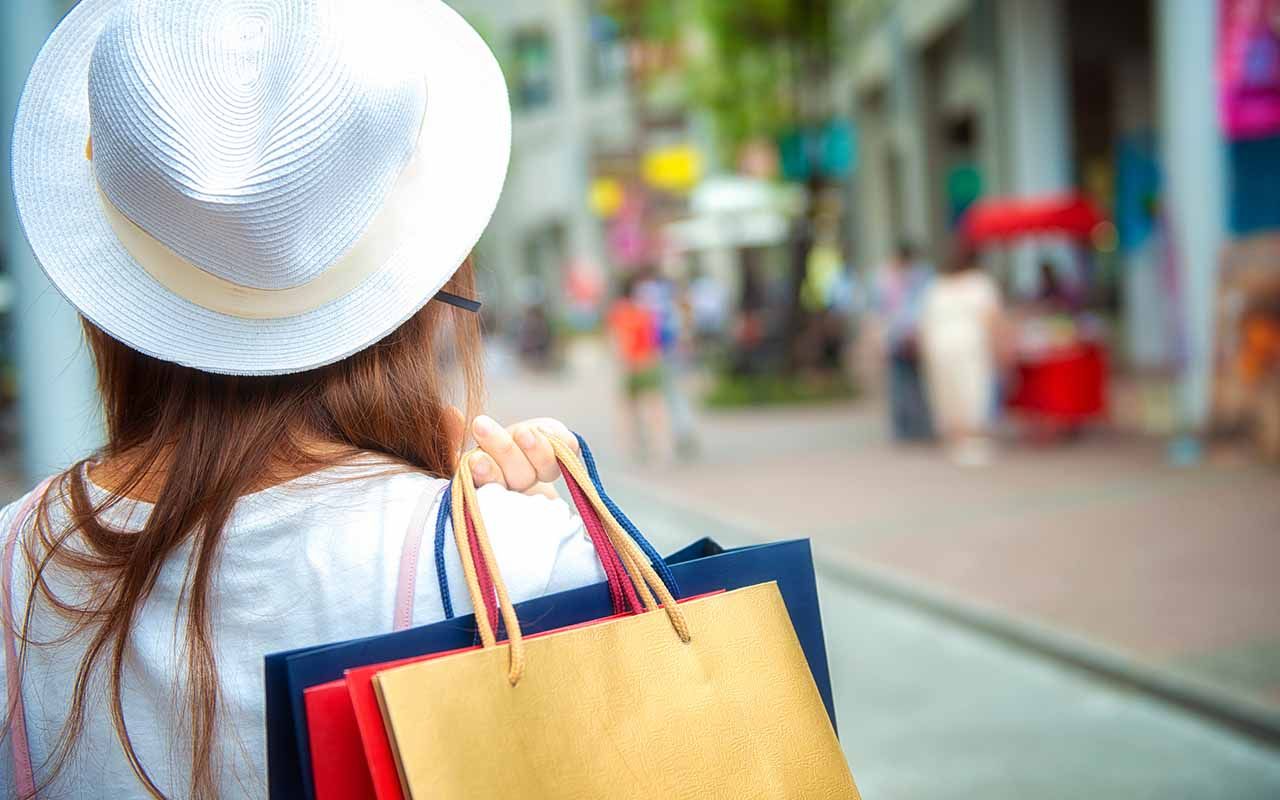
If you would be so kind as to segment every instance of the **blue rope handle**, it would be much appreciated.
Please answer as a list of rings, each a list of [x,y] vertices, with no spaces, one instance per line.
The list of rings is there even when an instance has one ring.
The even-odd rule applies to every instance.
[[[439,510],[436,522],[434,547],[437,575],[445,619],[453,619],[455,615],[452,604],[445,565],[446,525],[451,516],[452,508],[452,493],[447,487],[440,501]]]
[[[608,495],[601,481],[595,459],[583,436],[575,433],[584,463],[595,488],[605,506],[628,534],[642,550],[673,596],[680,598],[680,591],[674,575],[657,551],[633,523]],[[435,560],[442,603],[446,620],[455,617],[450,594],[445,565],[446,526],[451,517],[452,493],[446,490],[441,500],[435,531]]]
[[[681,594],[675,577],[668,566],[652,545],[625,514],[608,495],[601,481],[594,457],[585,439],[575,432],[585,466],[597,492],[605,506],[651,561],[652,565],[674,597],[679,598]]]

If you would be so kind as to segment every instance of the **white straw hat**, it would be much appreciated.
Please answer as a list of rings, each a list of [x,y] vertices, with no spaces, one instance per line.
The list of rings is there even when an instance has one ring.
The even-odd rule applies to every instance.
[[[250,375],[298,372],[334,362],[381,340],[435,296],[472,250],[492,216],[505,178],[510,153],[511,121],[505,83],[497,62],[477,33],[441,0],[82,0],[59,25],[35,61],[18,110],[13,143],[13,181],[19,216],[35,254],[53,283],[82,314],[113,337],[148,355],[212,372]]]

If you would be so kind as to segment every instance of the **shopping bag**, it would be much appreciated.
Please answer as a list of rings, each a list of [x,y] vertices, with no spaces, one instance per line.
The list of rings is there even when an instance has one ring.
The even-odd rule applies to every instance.
[[[838,728],[810,540],[804,539],[790,540],[726,549],[710,538],[704,538],[669,556],[666,562],[681,586],[682,596],[693,597],[719,590],[732,590],[769,582],[776,583],[833,728],[838,732]]]
[[[312,774],[304,698],[306,688],[342,678],[348,669],[426,654],[468,648],[477,640],[473,615],[464,616],[391,634],[269,655],[267,661],[268,761],[272,798],[312,797],[301,776]],[[703,539],[668,557],[667,563],[686,596],[695,596],[719,589],[731,590],[770,581],[777,583],[833,726],[836,722],[809,541],[795,540],[728,549],[709,539]],[[612,606],[607,588],[603,583],[522,602],[516,607],[529,632],[551,630],[610,615]],[[295,730],[295,718],[303,728]]]
[[[659,557],[648,541],[608,494],[600,477],[593,452],[584,438],[575,433],[582,461],[597,495],[608,511],[645,553],[674,596],[686,598],[720,589],[739,588],[772,580],[777,581],[834,729],[838,729],[832,694],[810,544],[807,540],[793,540],[750,546],[727,551],[711,539],[705,538],[691,544],[664,559]],[[438,562],[442,561],[445,545],[445,525],[439,524],[436,529],[435,549]],[[443,579],[439,585],[447,618],[453,616],[448,583]],[[451,512],[452,492],[445,495],[445,507]],[[728,553],[733,553],[733,558],[719,558]],[[695,562],[697,567],[679,567]]]
[[[408,662],[420,662],[441,655],[434,653],[346,672],[345,678],[306,688],[303,693],[308,750],[312,767],[311,784],[316,800],[402,800],[401,783],[370,680],[375,671]],[[625,579],[623,562],[605,533],[603,524],[571,475],[565,480],[604,572],[615,616],[642,611],[643,607],[630,581]],[[497,612],[490,567],[478,548],[470,517],[458,521],[465,527],[470,556],[490,627],[498,627]]]
[[[354,707],[347,692],[347,680],[341,679],[307,689],[303,694],[309,745],[314,754],[312,783],[317,800],[370,800],[375,797],[374,776],[367,763]]]
[[[342,679],[348,669],[429,654],[468,648],[476,642],[477,628],[472,614],[398,632],[272,654],[265,658],[267,749],[270,796],[277,799],[314,798],[310,780],[313,774],[304,696],[306,688]],[[836,721],[811,549],[808,540],[791,540],[727,549],[706,537],[665,558],[673,586],[678,585],[680,597],[691,597],[722,589],[730,590],[772,581],[776,582],[834,729]],[[609,590],[604,583],[525,601],[516,607],[525,630],[534,634],[609,616],[612,608]],[[436,526],[438,559],[443,559],[443,547],[454,544],[445,540],[443,520]],[[588,448],[583,459],[594,470]],[[599,484],[598,474],[591,476],[593,488]],[[448,598],[447,583],[442,588],[442,597]]]
[[[488,564],[509,641],[501,643],[486,614],[476,619],[484,648],[378,672],[373,678],[408,797],[617,798],[689,797],[858,798],[858,794],[776,583],[764,583],[678,605],[643,553],[606,509],[567,449],[553,441],[557,454],[585,487],[648,612],[526,640],[493,557],[465,462],[453,485],[454,530],[469,591],[477,608],[483,601],[467,536],[474,536]],[[474,519],[474,527],[460,524],[464,515]]]

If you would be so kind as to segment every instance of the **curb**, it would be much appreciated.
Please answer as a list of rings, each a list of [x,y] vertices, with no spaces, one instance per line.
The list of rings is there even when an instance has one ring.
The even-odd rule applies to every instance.
[[[1272,748],[1280,749],[1280,712],[1243,699],[1213,685],[1190,676],[1152,666],[1096,642],[981,607],[857,559],[818,540],[811,540],[819,573],[856,590],[944,619],[1038,656],[1048,658],[1117,687],[1138,692],[1235,731]],[[731,541],[761,542],[779,538],[777,534],[764,532],[746,520],[735,520],[688,508],[684,503],[629,480],[616,478],[611,482],[629,499],[631,508],[664,506],[658,510],[681,528]]]
[[[1074,668],[1112,685],[1142,693],[1216,723],[1276,749],[1280,749],[1280,714],[1189,676],[1151,666],[1095,642],[980,607],[929,588],[881,569],[858,562],[816,542],[814,548],[820,570],[855,588],[970,628],[990,637]]]

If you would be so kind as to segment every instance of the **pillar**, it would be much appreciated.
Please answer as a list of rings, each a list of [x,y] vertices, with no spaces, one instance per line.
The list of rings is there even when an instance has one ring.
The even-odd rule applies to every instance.
[[[1015,196],[1035,196],[1069,191],[1073,184],[1073,150],[1070,120],[1070,97],[1065,10],[1062,0],[999,0],[997,26],[1003,88],[1007,103],[1005,141],[1009,151],[1008,193]],[[1016,249],[1014,256],[1014,284],[1018,291],[1033,291],[1038,281],[1038,261],[1059,248],[1027,244]]]
[[[1218,288],[1219,255],[1225,240],[1225,152],[1217,120],[1217,89],[1215,79],[1215,58],[1217,27],[1217,3],[1159,0],[1156,6],[1157,75],[1159,90],[1160,147],[1164,172],[1164,203],[1172,251],[1182,277],[1178,327],[1184,351],[1179,383],[1179,407],[1182,425],[1189,430],[1202,430],[1208,422],[1213,364],[1214,310]]]
[[[101,442],[102,430],[94,374],[75,311],[50,284],[32,255],[19,226],[10,186],[10,161],[12,126],[17,103],[32,61],[59,17],[54,0],[0,3],[0,120],[2,128],[0,159],[3,163],[3,241],[13,302],[9,312],[19,391],[19,411],[21,418],[22,466],[29,481],[52,473],[86,454]]]

